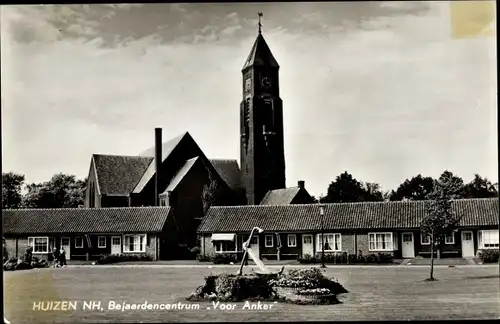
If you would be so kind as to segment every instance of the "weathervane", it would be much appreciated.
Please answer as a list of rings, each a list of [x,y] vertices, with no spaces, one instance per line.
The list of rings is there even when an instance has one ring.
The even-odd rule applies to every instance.
[[[261,34],[261,26],[262,28],[261,20],[262,16],[263,18],[263,14],[264,13],[260,12],[258,14],[259,19],[258,26],[259,29],[258,30],[259,34]]]

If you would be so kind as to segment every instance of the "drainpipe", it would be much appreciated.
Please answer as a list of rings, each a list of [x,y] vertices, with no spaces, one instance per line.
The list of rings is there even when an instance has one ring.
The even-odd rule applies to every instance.
[[[358,255],[357,242],[357,234],[358,233],[354,232],[354,255],[358,256],[356,255]]]

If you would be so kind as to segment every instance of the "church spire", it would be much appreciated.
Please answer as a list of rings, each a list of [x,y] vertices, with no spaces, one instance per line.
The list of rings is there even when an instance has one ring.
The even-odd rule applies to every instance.
[[[258,15],[259,19],[258,24],[258,33],[257,38],[254,43],[252,47],[251,51],[246,61],[242,70],[245,70],[250,67],[261,66],[265,66],[270,67],[279,68],[279,66],[264,38],[262,34],[262,23],[261,19],[263,16],[262,12],[259,12]]]
[[[260,12],[258,14],[259,19],[258,26],[258,30],[259,36],[262,32],[261,31],[262,26],[261,21],[262,16],[263,18],[263,14],[264,13]]]

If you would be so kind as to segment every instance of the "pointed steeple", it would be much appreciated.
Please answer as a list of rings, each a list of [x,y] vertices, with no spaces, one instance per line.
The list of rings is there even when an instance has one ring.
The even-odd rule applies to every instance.
[[[262,34],[261,29],[262,26],[261,21],[262,13],[259,13],[258,34],[257,38],[254,43],[250,53],[244,65],[242,71],[252,66],[265,66],[279,68],[279,66],[276,60],[272,54]]]

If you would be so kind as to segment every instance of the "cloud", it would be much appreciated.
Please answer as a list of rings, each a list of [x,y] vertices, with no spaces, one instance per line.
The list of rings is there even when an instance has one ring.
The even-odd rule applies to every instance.
[[[241,12],[233,9],[212,13],[207,5],[205,17],[189,6],[183,6],[187,11],[183,28],[174,27],[180,20],[168,20],[169,28],[157,29],[158,21],[165,22],[159,7],[144,6],[131,10],[84,8],[71,7],[55,21],[48,18],[55,11],[24,6],[2,11],[2,112],[3,168],[26,173],[29,181],[44,181],[59,171],[85,176],[91,153],[136,154],[154,143],[153,127],[163,127],[165,139],[188,130],[209,157],[239,158],[239,107],[241,99],[241,67],[255,39],[256,30],[247,26]],[[364,22],[366,29],[359,29],[359,21],[354,19],[331,23],[323,16],[314,27],[305,25],[306,32],[299,32],[301,26],[283,18],[264,29],[264,35],[280,65],[280,91],[284,104],[286,164],[288,186],[305,179],[310,193],[319,195],[336,175],[347,170],[360,180],[381,183],[385,189],[391,189],[405,179],[419,173],[435,176],[447,168],[469,180],[475,171],[491,178],[497,178],[495,56],[494,42],[487,39],[455,40],[451,38],[446,6],[437,2],[426,15],[414,16],[380,15]],[[106,24],[98,18],[116,11]],[[25,35],[16,34],[12,28],[19,26]],[[319,11],[314,8],[308,11],[313,18]],[[65,25],[66,31],[58,32],[59,25]],[[318,33],[316,28],[323,28],[329,32]]]

